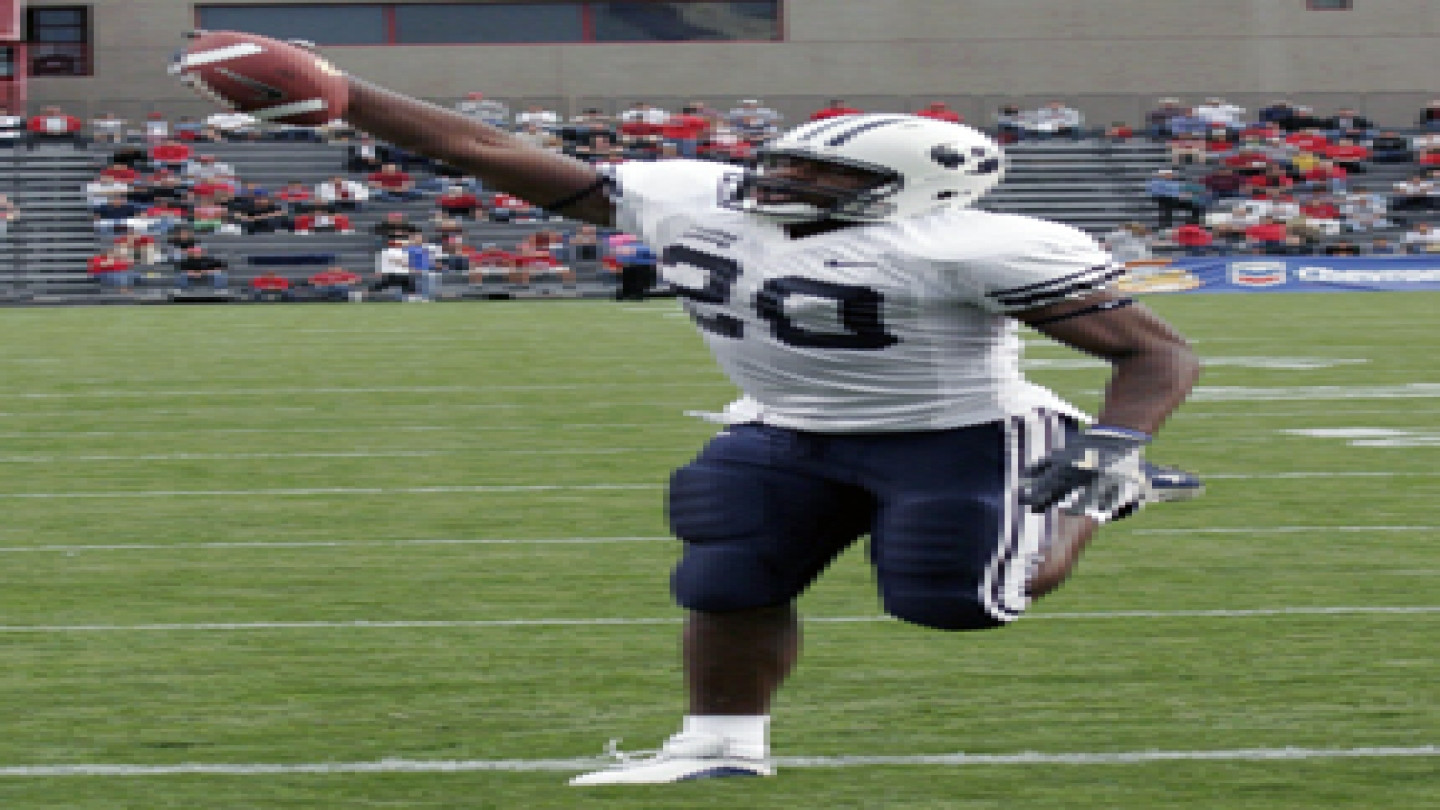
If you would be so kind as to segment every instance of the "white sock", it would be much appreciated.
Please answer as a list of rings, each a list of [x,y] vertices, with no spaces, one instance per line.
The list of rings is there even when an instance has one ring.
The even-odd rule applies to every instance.
[[[767,758],[769,751],[768,732],[770,720],[770,715],[741,716],[713,715],[696,716],[687,714],[683,723],[683,732],[705,733],[722,737],[729,742],[731,750],[736,756],[753,759]]]

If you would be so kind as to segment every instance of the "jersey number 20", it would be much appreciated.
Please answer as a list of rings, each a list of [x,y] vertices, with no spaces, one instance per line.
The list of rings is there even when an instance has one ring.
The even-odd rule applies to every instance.
[[[768,279],[755,296],[756,313],[770,324],[775,338],[788,345],[803,348],[870,350],[883,349],[900,341],[886,330],[882,320],[883,298],[879,292],[863,286],[838,284],[795,276]],[[671,283],[678,295],[692,301],[719,306],[728,304],[735,284],[742,274],[742,267],[732,259],[707,253],[682,245],[671,245],[663,251],[661,261],[666,266],[684,265],[704,271],[706,282],[700,289]],[[818,332],[796,325],[785,311],[786,300],[795,294],[837,301],[842,332]],[[702,329],[721,336],[737,339],[744,337],[744,323],[739,319],[723,313],[708,315],[693,313],[694,320]]]

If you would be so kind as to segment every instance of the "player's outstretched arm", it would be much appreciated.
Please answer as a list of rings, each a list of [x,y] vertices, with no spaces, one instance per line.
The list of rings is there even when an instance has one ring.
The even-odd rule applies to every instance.
[[[613,220],[613,207],[600,184],[598,172],[588,164],[565,155],[536,147],[502,130],[434,104],[413,98],[350,76],[348,109],[345,118],[353,127],[405,149],[444,162],[480,179],[490,188],[503,191],[565,216],[607,226]]]

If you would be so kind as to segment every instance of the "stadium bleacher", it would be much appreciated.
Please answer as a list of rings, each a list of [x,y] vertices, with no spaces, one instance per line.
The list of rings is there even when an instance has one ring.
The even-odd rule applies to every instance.
[[[0,301],[56,304],[73,301],[163,301],[173,299],[172,270],[164,264],[142,268],[136,294],[105,293],[85,271],[85,260],[108,247],[109,239],[95,235],[82,187],[108,163],[111,147],[92,146],[88,151],[50,144],[31,151],[0,150],[0,191],[9,195],[24,213],[0,246]],[[1005,182],[979,205],[988,210],[1038,216],[1071,224],[1097,236],[1131,222],[1157,227],[1157,208],[1144,191],[1147,179],[1171,164],[1164,144],[1139,137],[1118,142],[1100,138],[1016,143],[1006,147],[1010,165]],[[298,282],[326,266],[338,265],[363,274],[372,272],[378,243],[372,229],[388,211],[401,211],[414,223],[427,224],[437,210],[431,198],[406,202],[371,202],[351,216],[354,233],[204,234],[204,245],[229,265],[230,293],[207,296],[213,300],[237,299],[250,278],[271,270]],[[285,140],[195,144],[196,150],[233,166],[241,180],[274,190],[296,181],[309,188],[344,171],[346,144]],[[522,285],[496,279],[477,284],[455,273],[443,278],[439,294],[445,298],[597,297],[613,295],[613,277],[595,262],[576,266],[578,281],[571,288],[549,280]],[[464,220],[465,242],[476,247],[489,242],[511,247],[537,229],[571,232],[577,223],[564,220],[507,223]],[[1352,179],[1352,185],[1381,191],[1416,171],[1414,163],[1376,164]],[[1435,213],[1406,214],[1403,225],[1418,219],[1437,220]],[[1186,166],[1183,171],[1197,180],[1209,166]],[[1375,232],[1371,235],[1398,237],[1404,231],[1399,222],[1393,233]],[[418,169],[417,180],[431,180],[434,176]]]

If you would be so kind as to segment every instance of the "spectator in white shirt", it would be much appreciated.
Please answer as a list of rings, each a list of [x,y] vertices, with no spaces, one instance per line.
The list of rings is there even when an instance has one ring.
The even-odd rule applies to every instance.
[[[664,124],[669,118],[669,113],[646,102],[636,101],[631,107],[621,114],[620,119],[621,123],[640,123],[658,126]]]
[[[1403,237],[1402,241],[1408,253],[1429,253],[1440,252],[1440,231],[1436,231],[1429,223],[1419,222],[1414,225],[1411,230],[1407,231]]]
[[[1206,98],[1204,103],[1195,107],[1192,113],[1211,125],[1220,124],[1231,130],[1243,129],[1244,125],[1245,108],[1230,103],[1219,97]]]
[[[465,98],[455,104],[455,109],[462,114],[479,120],[490,125],[507,130],[510,117],[509,107],[501,101],[486,98],[482,92],[472,92],[467,94]]]
[[[84,188],[88,206],[92,208],[105,204],[118,194],[124,196],[130,191],[130,185],[123,181],[105,177],[97,177],[96,179],[86,184]]]
[[[0,146],[14,147],[26,143],[27,137],[26,127],[27,122],[24,116],[11,113],[7,108],[0,106]]]
[[[1247,228],[1260,222],[1262,218],[1250,206],[1240,203],[1229,208],[1210,211],[1204,216],[1204,225],[1219,237],[1231,239],[1238,239],[1243,237],[1244,232]]]
[[[125,135],[124,128],[128,122],[118,117],[112,112],[107,112],[91,121],[91,129],[95,143],[117,144],[123,142]]]
[[[759,99],[742,99],[739,106],[730,109],[726,116],[726,121],[733,130],[750,143],[757,143],[771,138],[779,134],[779,125],[783,117],[780,113],[768,107],[763,106]]]
[[[364,202],[368,201],[370,196],[369,189],[361,183],[339,176],[335,176],[317,185],[314,193],[316,201],[327,204],[339,211],[358,211]]]
[[[1042,107],[1022,117],[1022,125],[1025,130],[1026,137],[1042,140],[1046,140],[1058,136],[1063,136],[1077,140],[1083,137],[1083,116],[1079,111],[1066,105],[1062,101],[1052,100]]]
[[[214,113],[205,119],[205,123],[228,140],[254,140],[259,138],[261,134],[259,119],[246,113],[236,111]]]
[[[144,127],[144,136],[147,143],[152,145],[170,139],[171,135],[170,123],[161,112],[152,112],[147,115]]]
[[[190,181],[214,180],[227,181],[234,181],[236,177],[235,170],[230,164],[218,161],[211,154],[201,154],[187,164],[183,170],[184,178]]]
[[[561,126],[562,120],[558,113],[552,110],[545,109],[542,105],[530,105],[525,111],[518,113],[515,117],[515,127],[517,131],[524,131],[528,125],[533,123],[546,132],[554,132]]]

